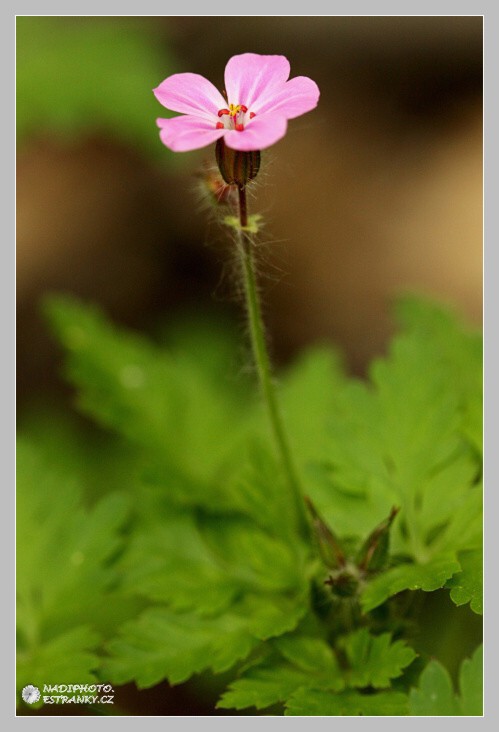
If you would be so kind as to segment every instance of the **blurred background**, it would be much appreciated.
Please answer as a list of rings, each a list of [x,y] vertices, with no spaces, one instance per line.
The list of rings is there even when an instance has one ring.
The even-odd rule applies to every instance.
[[[389,302],[396,293],[410,288],[454,304],[475,325],[481,321],[482,297],[482,18],[447,17],[17,17],[17,109],[18,131],[17,218],[18,376],[20,409],[41,391],[57,390],[54,346],[40,318],[39,303],[46,291],[71,292],[101,304],[116,321],[147,331],[176,318],[181,311],[218,311],[238,321],[240,309],[222,275],[224,254],[210,242],[219,235],[199,206],[196,175],[204,161],[213,163],[212,149],[173,155],[159,141],[154,118],[168,115],[150,91],[170,73],[195,70],[222,88],[224,65],[232,54],[248,51],[285,54],[291,62],[291,75],[308,75],[318,82],[322,96],[317,110],[290,123],[287,136],[263,155],[264,174],[259,177],[253,209],[264,213],[267,226],[261,268],[266,270],[265,305],[274,356],[281,365],[312,341],[325,340],[340,346],[352,371],[361,374],[372,355],[382,352],[393,327]]]
[[[287,55],[293,76],[306,74],[318,83],[322,95],[316,111],[290,122],[287,136],[262,156],[263,169],[256,184],[252,211],[264,213],[266,225],[260,260],[266,316],[274,359],[282,367],[309,344],[324,340],[339,347],[351,372],[362,376],[371,357],[382,353],[394,329],[389,302],[401,291],[417,291],[453,305],[472,325],[480,326],[482,310],[482,17],[472,17],[17,17],[17,192],[18,420],[21,427],[52,423],[56,444],[67,424],[76,420],[60,370],[61,356],[40,312],[41,301],[48,292],[67,292],[99,304],[117,322],[157,337],[187,313],[242,325],[244,320],[227,271],[221,233],[199,201],[199,174],[205,163],[213,165],[213,149],[173,155],[160,142],[154,119],[168,114],[153,97],[152,89],[173,72],[199,72],[222,89],[224,66],[231,55],[248,51]],[[164,707],[165,695],[127,689],[129,712],[151,714]],[[169,698],[170,714],[200,713],[181,689]],[[83,419],[88,441],[94,439]]]

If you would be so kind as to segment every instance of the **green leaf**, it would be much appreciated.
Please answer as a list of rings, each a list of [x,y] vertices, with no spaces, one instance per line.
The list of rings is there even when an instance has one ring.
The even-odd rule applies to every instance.
[[[450,597],[457,606],[469,603],[472,610],[476,613],[481,615],[483,612],[483,558],[482,551],[478,550],[471,550],[459,553],[458,558],[461,567],[461,571],[456,574],[447,582],[446,587],[451,589]]]
[[[44,684],[56,684],[73,682],[82,683],[91,683],[97,680],[97,671],[101,662],[95,651],[99,643],[98,635],[85,626],[79,626],[55,636],[52,640],[26,650],[19,652],[16,674],[17,687],[21,689],[28,684],[32,684],[43,690]]]
[[[410,691],[410,714],[416,716],[453,716],[457,715],[474,716],[482,716],[483,676],[483,649],[481,645],[474,653],[472,658],[464,660],[461,666],[459,679],[461,695],[457,697],[454,692],[450,676],[447,671],[438,661],[434,660],[429,663],[421,674],[419,681],[419,687]]]
[[[443,556],[424,565],[410,564],[401,564],[386,571],[376,577],[367,584],[361,596],[362,607],[366,613],[377,607],[390,597],[406,589],[415,590],[419,589],[429,592],[443,587],[448,579],[460,570],[460,564],[451,556]]]
[[[386,633],[373,637],[365,627],[340,640],[340,645],[345,651],[349,666],[346,676],[349,686],[361,688],[371,686],[378,689],[389,687],[391,680],[401,675],[404,669],[416,658],[417,654],[404,641],[398,640],[392,643],[391,634]]]
[[[284,376],[279,388],[279,395],[283,416],[289,436],[294,458],[299,466],[303,480],[307,480],[307,467],[316,462],[324,460],[329,451],[329,440],[327,432],[327,426],[334,408],[334,393],[345,380],[341,362],[338,355],[329,347],[316,347],[301,356]]]
[[[461,696],[460,701],[460,709],[462,715],[471,716],[481,716],[483,712],[483,647],[481,644],[476,650],[470,659],[465,659],[461,666],[459,679]]]
[[[228,689],[221,697],[217,704],[217,708],[241,710],[250,707],[262,710],[274,704],[285,701],[298,689],[307,684],[307,677],[302,671],[281,662],[280,664],[275,663],[269,666],[261,665],[251,669],[242,677],[231,683]]]
[[[158,114],[168,116],[155,99],[151,90],[173,71],[172,63],[153,30],[126,20],[119,23],[93,18],[22,17],[17,17],[17,111],[18,141],[23,142],[31,135],[47,130],[63,140],[74,141],[96,132],[103,132],[144,151],[168,159],[170,155],[160,143],[154,121]]]
[[[211,554],[198,530],[194,516],[190,513],[171,510],[154,513],[153,505],[148,503],[149,520],[141,522],[134,530],[128,550],[122,560],[123,588],[125,592],[168,604],[173,609],[179,611],[195,610],[201,613],[220,612],[229,605],[238,591],[238,586]]]
[[[437,661],[431,661],[426,667],[421,675],[418,689],[412,689],[410,695],[410,715],[425,716],[452,716],[458,714],[458,707],[452,686],[452,682],[448,673],[444,667]]]
[[[329,421],[329,446],[320,466],[316,466],[309,492],[317,508],[334,531],[340,535],[367,536],[375,519],[381,522],[393,505],[401,509],[392,534],[392,552],[412,557],[415,563],[423,565],[433,559],[460,549],[471,548],[453,527],[462,512],[475,527],[480,518],[480,507],[475,501],[470,512],[469,497],[474,491],[480,464],[475,448],[466,438],[468,406],[480,402],[481,361],[478,337],[465,331],[454,317],[437,307],[406,301],[401,309],[405,322],[405,331],[395,337],[386,358],[376,360],[370,367],[368,384],[353,380],[336,386]]]
[[[66,466],[58,471],[52,460],[48,460],[27,438],[19,438],[17,449],[17,608],[19,677],[35,684],[35,678],[55,679],[60,683],[62,671],[74,679],[90,678],[97,667],[96,658],[92,651],[96,645],[95,630],[103,630],[112,614],[115,624],[124,614],[113,588],[117,575],[110,561],[122,543],[118,532],[127,514],[129,502],[119,494],[106,495],[92,510],[84,509],[76,476]]]
[[[307,592],[305,553],[300,543],[293,538],[293,543],[272,535],[241,515],[211,515],[200,512],[195,513],[173,507],[158,496],[146,491],[140,498],[140,516],[132,534],[130,545],[121,563],[125,592],[164,603],[178,611],[192,610],[201,614],[220,613],[237,599],[246,598],[247,603],[253,595],[267,597],[278,607],[283,600],[290,613],[288,621],[296,616],[295,605],[304,611],[303,600]],[[275,607],[267,616],[270,623],[275,614]],[[282,623],[279,611],[275,622]]]
[[[68,376],[79,389],[78,403],[80,408],[103,425],[116,431],[142,450],[149,480],[168,491],[169,498],[188,505],[201,505],[208,509],[223,506],[230,509],[233,504],[226,486],[229,477],[240,464],[239,453],[246,440],[248,421],[245,414],[245,398],[240,387],[232,389],[228,381],[222,389],[220,382],[203,364],[203,357],[198,354],[172,353],[154,346],[143,338],[113,327],[95,308],[83,305],[69,298],[54,297],[46,301],[46,310],[55,331],[68,352],[67,365]],[[209,354],[205,356],[211,365],[212,360]]]
[[[317,678],[321,677],[329,683],[336,685],[339,677],[339,666],[330,646],[323,639],[299,635],[290,635],[275,639],[274,644],[284,658],[308,675],[313,674]]]
[[[326,642],[318,638],[294,634],[280,637],[273,641],[273,647],[279,651],[280,656],[276,654],[259,665],[252,666],[243,673],[241,677],[232,683],[217,704],[218,707],[241,709],[253,706],[260,710],[279,702],[285,702],[297,689],[314,687],[338,691],[345,686],[338,664],[331,648]]]
[[[197,613],[176,613],[165,607],[157,607],[147,610],[137,619],[126,623],[122,628],[119,638],[110,642],[109,647],[110,657],[104,665],[104,676],[119,684],[134,680],[139,687],[149,687],[167,678],[170,683],[176,684],[186,680],[194,674],[209,669],[216,673],[226,671],[238,661],[246,658],[259,642],[293,630],[307,610],[305,598],[290,598],[276,594],[257,595],[248,594],[225,610],[223,614],[212,616],[203,616]]]
[[[296,541],[294,534],[294,514],[293,507],[289,500],[287,483],[280,467],[268,448],[253,439],[242,452],[240,460],[240,467],[231,474],[227,483],[227,492],[231,497],[233,510],[247,516],[251,516],[255,523],[272,535],[281,537],[288,541]]]
[[[245,658],[258,642],[249,630],[247,617],[229,611],[222,616],[201,619],[197,614],[177,614],[165,608],[152,608],[142,614],[139,620],[126,624],[119,639],[111,641],[109,649],[112,656],[104,665],[104,675],[118,685],[134,680],[140,688],[150,687],[167,678],[171,684],[181,683],[195,673],[210,669],[217,673],[227,670],[239,660]]]
[[[373,694],[362,694],[358,692],[348,690],[337,694],[321,690],[299,689],[291,697],[286,705],[286,716],[397,716],[408,715],[408,701],[405,694],[398,692],[384,692]]]

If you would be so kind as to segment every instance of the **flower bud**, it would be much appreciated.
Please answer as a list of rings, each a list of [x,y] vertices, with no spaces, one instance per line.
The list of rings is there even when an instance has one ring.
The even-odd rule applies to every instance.
[[[312,523],[315,540],[322,560],[328,569],[335,569],[344,566],[346,560],[344,552],[337,538],[321,517],[309,497],[305,495],[305,502],[312,518]]]
[[[237,185],[240,187],[246,186],[247,182],[255,178],[260,168],[260,151],[240,151],[232,149],[225,144],[222,137],[217,141],[215,151],[217,163],[221,174],[225,182],[230,185]]]
[[[391,525],[395,517],[399,513],[399,508],[393,507],[388,517],[379,524],[371,533],[365,541],[358,553],[356,560],[358,568],[365,572],[381,570],[386,563],[388,558],[389,544],[389,534]]]
[[[355,596],[359,590],[359,578],[357,574],[357,568],[352,565],[348,566],[333,572],[325,582],[325,584],[330,586],[334,595],[341,598],[347,598]]]

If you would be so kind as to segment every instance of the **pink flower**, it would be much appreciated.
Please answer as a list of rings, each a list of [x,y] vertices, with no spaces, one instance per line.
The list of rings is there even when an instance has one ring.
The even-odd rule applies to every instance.
[[[191,73],[174,74],[163,81],[153,92],[162,105],[182,115],[169,119],[158,118],[161,142],[174,151],[187,151],[204,147],[223,137],[227,147],[241,151],[260,150],[269,147],[285,135],[287,127],[287,120],[301,115],[316,107],[320,93],[316,83],[307,77],[300,76],[289,80],[290,65],[285,56],[247,53],[231,57],[225,68],[226,100],[212,83],[199,74]]]

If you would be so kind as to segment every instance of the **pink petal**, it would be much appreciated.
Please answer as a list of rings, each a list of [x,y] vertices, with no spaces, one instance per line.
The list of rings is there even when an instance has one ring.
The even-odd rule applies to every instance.
[[[153,92],[160,103],[167,108],[175,112],[194,115],[207,119],[216,119],[218,110],[226,107],[227,105],[223,97],[213,84],[201,75],[193,73],[179,73],[166,78]]]
[[[233,149],[243,151],[260,150],[270,146],[283,137],[286,133],[287,125],[287,121],[284,117],[273,115],[264,115],[254,119],[241,131],[231,130],[226,132],[224,140],[227,145]]]
[[[300,76],[287,81],[284,85],[277,90],[258,99],[253,106],[252,110],[257,114],[277,113],[288,119],[294,118],[312,110],[317,106],[320,94],[319,88],[315,82],[307,77]]]
[[[179,116],[169,119],[158,119],[157,123],[160,128],[160,137],[162,141],[167,147],[176,152],[182,152],[202,148],[212,143],[224,135],[225,129],[216,129],[214,120],[207,121],[198,117],[188,116]]]
[[[228,62],[225,69],[225,86],[229,103],[236,104],[242,104],[251,109],[254,102],[268,90],[282,85],[289,77],[290,65],[286,57],[279,55],[262,55],[251,53],[233,56]]]

